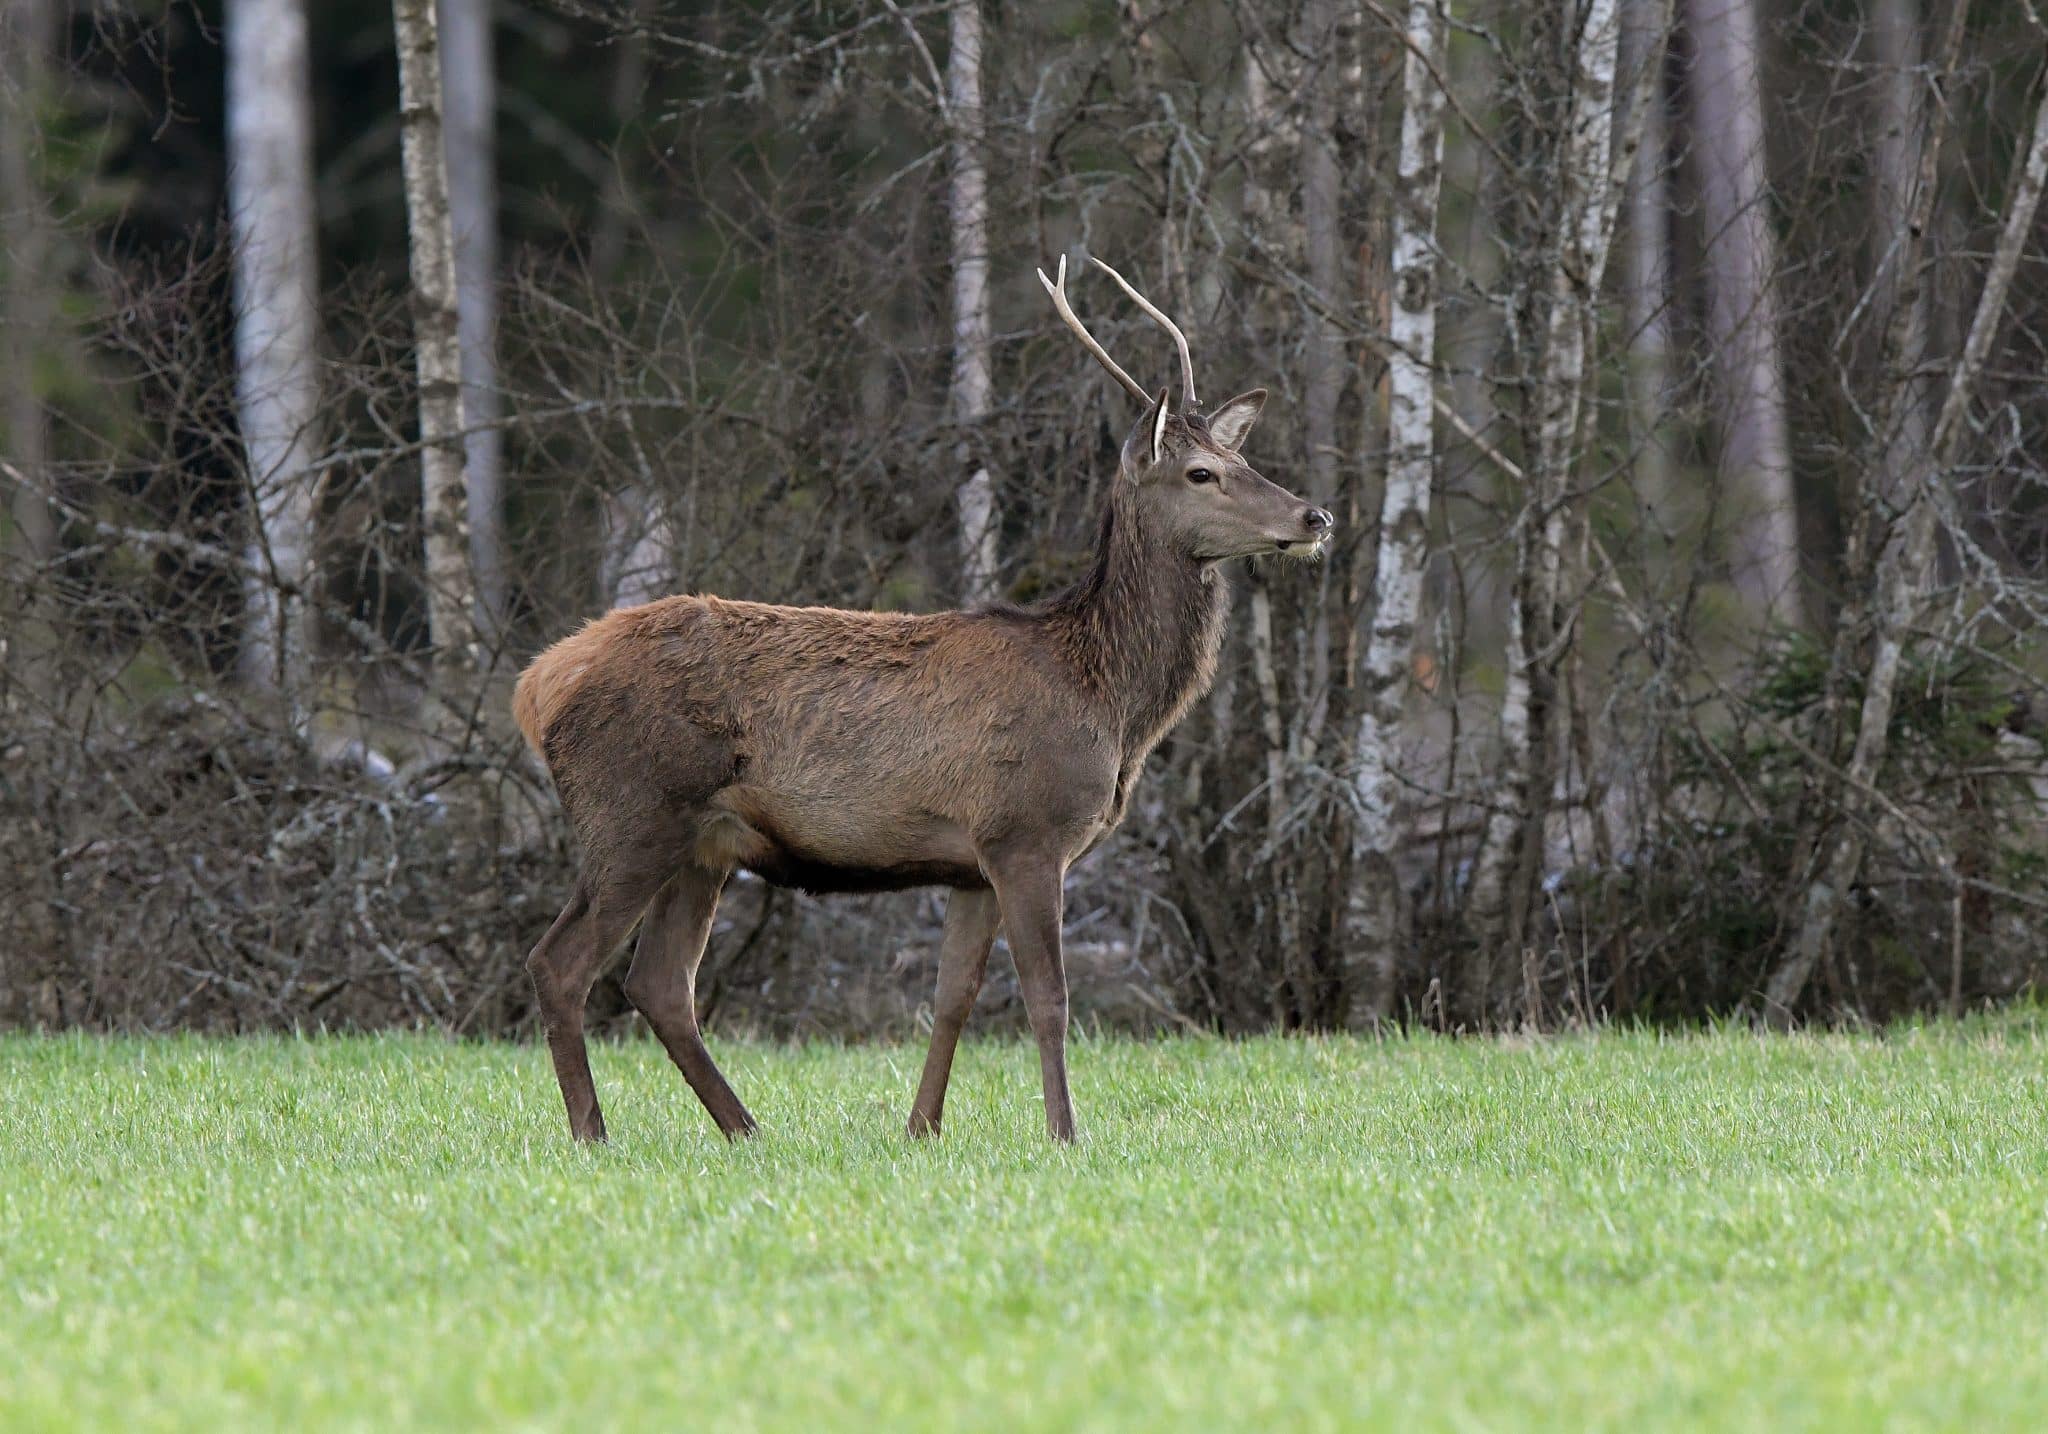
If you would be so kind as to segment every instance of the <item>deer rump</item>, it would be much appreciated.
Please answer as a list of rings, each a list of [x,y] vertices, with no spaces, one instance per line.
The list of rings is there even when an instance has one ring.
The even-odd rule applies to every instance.
[[[990,612],[907,615],[743,603],[708,597],[675,597],[607,614],[540,654],[518,680],[513,708],[528,742],[547,765],[591,867],[618,875],[691,864],[710,871],[749,870],[772,884],[823,894],[933,886],[986,889],[975,814],[1014,804],[1051,744],[1069,755],[1108,745],[1045,704],[1056,689],[1024,615]],[[1067,783],[1044,781],[1046,802],[1074,803],[1071,766],[1060,760]],[[1115,760],[1112,754],[1101,765],[1102,807],[1114,785]]]

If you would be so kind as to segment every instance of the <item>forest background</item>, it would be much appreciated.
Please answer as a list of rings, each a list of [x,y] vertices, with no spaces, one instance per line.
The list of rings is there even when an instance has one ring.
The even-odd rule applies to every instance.
[[[1114,4],[234,0],[223,5],[4,0],[0,58],[0,474],[9,493],[0,570],[0,1024],[113,1028],[415,1025],[506,1034],[532,1022],[522,957],[565,897],[575,862],[549,788],[505,716],[510,680],[531,653],[605,607],[676,591],[917,611],[1048,592],[1079,573],[1130,414],[1057,320],[1033,270],[1090,254],[1113,263],[1182,320],[1212,399],[1259,384],[1274,392],[1248,457],[1341,521],[1327,562],[1242,564],[1221,680],[1153,760],[1128,823],[1072,880],[1068,956],[1081,1018],[1130,1028],[1539,1027],[1612,1019],[1872,1020],[2013,998],[2048,967],[2043,334],[2046,28],[2030,0],[1455,0],[1121,0]],[[903,1033],[929,997],[939,908],[929,893],[820,902],[742,881],[723,908],[701,984],[706,1018],[772,1032]],[[1156,388],[1174,369],[1161,335],[1086,264],[1069,263],[1078,308],[1123,364]]]

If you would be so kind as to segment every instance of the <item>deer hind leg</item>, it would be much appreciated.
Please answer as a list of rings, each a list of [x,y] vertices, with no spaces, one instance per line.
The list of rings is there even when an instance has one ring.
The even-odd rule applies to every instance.
[[[955,890],[949,898],[944,922],[931,1042],[909,1120],[908,1133],[915,1138],[939,1133],[951,1066],[959,1038],[981,988],[1001,910],[992,890]]]
[[[590,1069],[584,1032],[584,1007],[590,989],[603,966],[645,906],[652,889],[645,882],[596,882],[587,869],[566,907],[528,957],[527,968],[533,980],[550,1052],[575,1139],[597,1143],[606,1140],[606,1130]]]
[[[645,919],[625,983],[626,995],[644,1016],[722,1133],[729,1139],[752,1135],[758,1126],[715,1065],[702,1037],[694,1005],[694,983],[726,874],[687,866],[657,896]]]
[[[1037,859],[1008,863],[992,872],[1002,920],[1015,961],[1027,1013],[1040,1054],[1045,1111],[1049,1134],[1056,1142],[1073,1142],[1076,1133],[1064,1051],[1070,1006],[1061,945],[1063,865],[1059,861]]]

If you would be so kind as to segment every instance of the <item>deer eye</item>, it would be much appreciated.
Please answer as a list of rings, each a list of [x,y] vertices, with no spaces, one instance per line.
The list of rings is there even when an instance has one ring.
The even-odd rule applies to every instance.
[[[1214,483],[1218,481],[1215,473],[1208,468],[1195,468],[1188,471],[1186,475],[1188,481],[1199,484],[1206,483]]]

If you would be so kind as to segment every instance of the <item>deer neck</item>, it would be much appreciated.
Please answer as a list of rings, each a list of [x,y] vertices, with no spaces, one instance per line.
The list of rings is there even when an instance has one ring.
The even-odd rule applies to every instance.
[[[1212,683],[1228,604],[1228,588],[1213,566],[1181,552],[1147,528],[1133,496],[1120,478],[1100,530],[1096,556],[1089,574],[1056,610],[1067,630],[1067,647],[1085,682],[1119,728],[1127,758],[1140,761]]]

